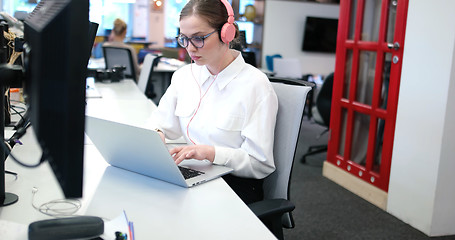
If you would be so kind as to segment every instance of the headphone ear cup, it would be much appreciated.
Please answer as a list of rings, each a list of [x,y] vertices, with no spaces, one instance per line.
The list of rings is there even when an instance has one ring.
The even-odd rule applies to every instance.
[[[221,31],[221,40],[225,43],[227,44],[232,41],[235,37],[236,29],[234,25],[234,24],[229,23],[225,23],[222,28]]]

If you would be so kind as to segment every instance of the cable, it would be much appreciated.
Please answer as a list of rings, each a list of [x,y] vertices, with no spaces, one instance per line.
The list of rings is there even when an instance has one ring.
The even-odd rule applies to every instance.
[[[27,128],[31,125],[29,121],[24,119],[24,121],[20,121],[22,122],[16,126],[19,128],[17,128],[15,133],[7,140],[9,144],[11,149],[13,149],[12,148],[26,132]]]
[[[34,164],[27,164],[20,161],[11,153],[11,146],[5,141],[3,141],[2,147],[4,150],[6,155],[10,154],[9,155],[11,159],[20,165],[24,167],[30,168],[34,168],[39,166],[40,165],[46,160],[47,156],[47,155],[44,150],[38,163]],[[3,160],[6,161],[6,158]]]
[[[192,63],[190,66],[193,79],[197,85],[199,90],[199,95],[200,99],[199,100],[198,105],[193,115],[190,119],[187,125],[186,130],[187,135],[189,140],[195,145],[197,145],[191,138],[189,132],[189,128],[190,124],[197,113],[200,107],[202,100],[205,96],[215,81],[222,70],[219,71],[213,78],[214,78],[203,95],[201,96],[202,90],[201,92],[201,87],[195,77],[192,68]],[[223,58],[222,57],[219,65],[219,69],[220,69],[223,63],[223,59],[226,54],[228,52],[229,48],[227,48],[223,54]],[[199,72],[199,76],[201,75]],[[201,72],[201,67],[200,70]]]
[[[11,108],[16,114],[20,115],[21,118],[23,118],[22,113],[26,113],[27,111],[25,107],[19,106],[12,104],[11,103]],[[20,101],[12,100],[10,98],[10,102],[15,103],[21,103]],[[20,112],[16,110],[16,108],[21,110]]]
[[[217,73],[214,77],[214,78],[208,87],[205,93],[201,96],[201,87],[195,78],[192,69],[192,64],[191,66],[191,70],[193,77],[194,80],[198,86],[199,91],[199,95],[200,99],[199,100],[198,105],[193,115],[190,119],[187,125],[187,135],[190,141],[195,145],[197,145],[192,139],[190,136],[189,131],[189,126],[193,119],[197,113],[200,107],[202,100],[207,93],[210,88],[215,81],[218,75]]]
[[[10,171],[6,170],[5,169],[5,174],[9,174],[13,176],[14,176],[14,180],[17,180],[18,178],[18,174],[15,172]]]
[[[54,217],[65,217],[72,216],[80,209],[82,205],[80,200],[78,199],[62,199],[54,200],[44,203],[39,206],[35,206],[34,200],[35,196],[38,191],[38,187],[33,187],[32,190],[32,196],[31,203],[34,209],[46,215]]]

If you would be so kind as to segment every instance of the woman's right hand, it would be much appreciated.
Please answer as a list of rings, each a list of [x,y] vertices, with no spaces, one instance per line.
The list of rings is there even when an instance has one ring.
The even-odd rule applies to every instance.
[[[156,132],[158,133],[160,137],[164,144],[165,143],[166,144],[165,140],[165,136],[163,132],[159,131]]]

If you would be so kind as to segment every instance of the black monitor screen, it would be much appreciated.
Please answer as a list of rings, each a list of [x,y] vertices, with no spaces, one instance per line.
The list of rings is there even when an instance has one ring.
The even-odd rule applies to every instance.
[[[26,42],[25,63],[26,80],[24,88],[26,100],[29,107],[31,123],[38,141],[43,151],[43,156],[50,164],[57,178],[66,197],[71,198],[82,197],[83,175],[83,160],[85,116],[85,82],[87,70],[87,60],[89,52],[89,4],[89,0],[41,0],[25,21],[24,28],[24,38]]]
[[[304,30],[304,34],[302,46],[302,51],[335,53],[336,47],[337,33],[338,21],[337,19],[314,17],[307,17]]]

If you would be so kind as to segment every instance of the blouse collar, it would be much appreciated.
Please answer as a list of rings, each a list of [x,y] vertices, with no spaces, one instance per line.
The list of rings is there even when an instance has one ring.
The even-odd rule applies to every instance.
[[[241,53],[239,51],[231,49],[230,51],[234,51],[237,53],[237,57],[224,69],[219,73],[216,79],[215,83],[218,87],[220,91],[221,90],[229,84],[229,82],[233,80],[242,70],[246,65]],[[208,79],[212,79],[209,77],[216,77],[210,73],[206,66],[202,66],[200,78],[201,80],[201,85],[205,83]]]

